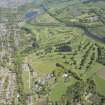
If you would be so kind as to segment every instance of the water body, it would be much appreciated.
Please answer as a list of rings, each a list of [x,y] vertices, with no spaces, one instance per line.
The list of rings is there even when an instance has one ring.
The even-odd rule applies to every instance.
[[[25,19],[31,20],[31,19],[35,18],[39,15],[38,11],[30,11],[25,14]]]
[[[36,4],[37,5],[38,5],[42,4],[44,0],[32,0],[32,2]]]
[[[94,2],[105,1],[105,0],[79,0],[83,3],[87,3]]]
[[[66,24],[67,27],[77,27],[81,29],[85,32],[85,35],[96,41],[98,41],[104,44],[105,44],[105,37],[101,36],[102,35],[97,35],[93,33],[86,27],[81,25],[71,24]]]

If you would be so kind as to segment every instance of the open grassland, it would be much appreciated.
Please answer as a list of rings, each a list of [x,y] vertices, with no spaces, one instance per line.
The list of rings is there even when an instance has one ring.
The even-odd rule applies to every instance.
[[[95,80],[97,91],[98,92],[103,95],[105,95],[105,80],[100,77],[97,75],[95,76]]]
[[[59,101],[62,96],[64,95],[67,90],[67,87],[72,85],[75,84],[76,80],[72,78],[69,78],[71,79],[67,82],[63,82],[65,81],[61,78],[59,78],[58,82],[54,85],[51,91],[50,95],[50,99],[55,101]]]
[[[61,101],[62,96],[64,96],[67,91],[71,92],[69,95],[71,94],[73,89],[73,93],[72,95],[73,101],[77,102],[77,101],[84,105],[85,102],[88,105],[91,98],[86,100],[85,98],[91,94],[94,100],[92,100],[93,105],[96,105],[94,102],[95,96],[99,97],[97,105],[102,105],[100,103],[101,97],[96,93],[98,92],[104,96],[105,96],[104,86],[104,82],[103,76],[104,71],[101,72],[99,76],[97,72],[103,67],[100,63],[99,58],[104,64],[104,57],[105,53],[104,46],[105,41],[104,40],[105,33],[104,29],[105,25],[105,15],[104,10],[103,1],[99,1],[86,3],[82,3],[78,0],[71,1],[73,0],[63,2],[59,0],[54,1],[50,0],[46,1],[49,9],[45,9],[46,3],[44,5],[40,5],[41,11],[39,12],[44,12],[36,18],[31,21],[25,22],[21,28],[23,32],[23,35],[21,39],[22,43],[21,44],[22,48],[20,52],[23,54],[28,61],[28,63],[31,67],[31,75],[33,78],[32,82],[33,89],[32,91],[36,99],[42,99],[46,97],[55,105],[57,102]],[[29,74],[26,70],[23,73],[24,88],[26,92],[29,91],[30,93],[29,82]],[[80,92],[76,90],[79,86]],[[65,80],[65,74],[67,77]],[[68,86],[70,89],[68,90]],[[37,76],[35,74],[36,72]],[[94,83],[95,80],[95,85]]]

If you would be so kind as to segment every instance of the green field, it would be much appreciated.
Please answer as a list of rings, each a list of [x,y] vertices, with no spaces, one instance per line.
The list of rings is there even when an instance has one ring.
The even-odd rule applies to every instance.
[[[20,13],[25,14],[29,11],[38,11],[39,15],[32,19],[26,19],[24,17],[24,22],[20,26],[22,33],[19,40],[20,41],[19,46],[19,52],[23,59],[23,63],[27,58],[27,64],[31,65],[30,66],[30,71],[22,71],[22,80],[24,87],[24,91],[25,95],[30,94],[32,97],[33,101],[40,103],[39,99],[40,100],[46,99],[53,105],[60,105],[63,96],[65,96],[65,103],[62,103],[62,105],[90,105],[90,103],[93,105],[103,105],[102,99],[105,95],[105,80],[99,77],[97,73],[100,69],[104,67],[105,63],[105,39],[104,41],[105,33],[105,8],[104,6],[105,2],[97,0],[91,1],[85,1],[85,3],[81,0],[44,0],[42,1],[38,1],[40,5],[32,4],[28,4],[19,8]],[[67,75],[66,78],[62,76]],[[98,95],[99,92],[102,96]],[[69,100],[69,97],[73,99]],[[38,75],[33,75],[36,73]],[[98,101],[95,103],[96,99]],[[31,70],[31,75],[30,73]]]
[[[97,91],[98,92],[103,95],[105,95],[105,80],[100,77],[97,75],[95,76],[95,80]]]
[[[28,94],[32,92],[31,87],[32,89],[32,78],[30,74],[29,75],[29,71],[24,71],[22,74],[23,84],[24,82],[24,91],[27,95]]]
[[[71,78],[69,82],[64,83],[64,81],[61,77],[55,85],[54,85],[50,94],[51,94],[50,97],[51,100],[55,101],[59,101],[63,95],[65,95],[66,90],[67,92],[67,87],[72,85],[77,81],[75,79]]]

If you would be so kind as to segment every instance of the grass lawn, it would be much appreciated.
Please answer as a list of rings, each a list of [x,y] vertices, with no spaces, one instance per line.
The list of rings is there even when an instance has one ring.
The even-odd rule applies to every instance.
[[[96,74],[98,70],[100,70],[103,66],[102,65],[98,63],[94,63],[90,68],[91,69],[88,69],[85,73],[85,75],[84,73],[82,78],[86,80],[87,78],[91,78],[94,74]]]
[[[31,92],[31,85],[30,87],[31,84],[29,80],[30,78],[33,79],[31,77],[31,75],[29,79],[29,71],[23,71],[22,77],[24,85],[24,91],[26,94]],[[32,81],[32,80],[31,80],[31,81]]]
[[[45,57],[40,58],[34,57],[32,56],[34,55],[31,55],[27,58],[31,60],[31,65],[33,69],[41,75],[51,73],[49,72],[55,71],[59,72],[59,71],[63,70],[63,69],[56,67],[56,63],[58,63],[62,64],[64,61],[64,59],[58,57],[58,58],[53,59],[53,57],[51,58],[47,56]],[[55,57],[55,56],[54,55],[54,57]]]
[[[32,65],[32,66],[36,72],[37,71],[40,75],[46,74],[53,71],[54,70],[58,69],[57,68],[55,64],[57,64],[55,62],[47,60],[48,61],[41,61],[41,60],[37,62],[33,62]]]
[[[96,91],[105,96],[105,80],[101,78],[97,75],[95,77],[96,89],[98,90]]]
[[[50,99],[54,101],[58,101],[61,97],[63,95],[64,95],[67,89],[67,87],[75,83],[77,81],[74,79],[72,79],[68,82],[64,83],[64,81],[61,77],[56,84],[54,86],[51,92]]]

